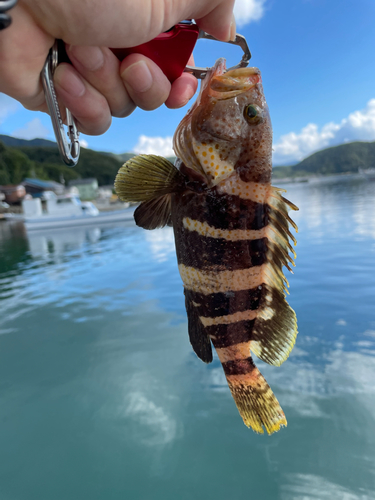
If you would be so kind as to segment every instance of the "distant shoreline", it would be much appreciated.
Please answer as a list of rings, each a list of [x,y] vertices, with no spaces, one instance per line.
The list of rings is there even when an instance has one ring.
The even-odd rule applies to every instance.
[[[364,174],[358,173],[339,173],[341,174],[325,175],[313,175],[309,176],[277,178],[272,177],[272,184],[301,184],[305,183],[314,184],[319,184],[340,181],[348,182],[358,180],[367,181],[375,178],[369,177]]]

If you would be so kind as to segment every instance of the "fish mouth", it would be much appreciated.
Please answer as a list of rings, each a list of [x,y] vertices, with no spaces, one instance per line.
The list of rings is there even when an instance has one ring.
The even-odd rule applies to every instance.
[[[224,62],[224,71],[222,71],[223,67],[222,65],[219,66],[217,71],[214,72],[210,80],[209,91],[210,96],[220,99],[226,99],[234,97],[248,91],[256,85],[261,82],[261,77],[260,70],[255,67],[234,69],[227,72],[225,72],[225,60]],[[216,69],[216,66],[212,69]]]

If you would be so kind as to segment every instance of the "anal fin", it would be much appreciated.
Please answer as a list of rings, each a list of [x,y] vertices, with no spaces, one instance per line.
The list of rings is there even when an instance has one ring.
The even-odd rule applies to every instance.
[[[213,359],[211,341],[206,332],[197,312],[196,308],[189,297],[185,290],[185,301],[188,320],[188,329],[190,342],[192,346],[194,351],[199,358],[206,363],[211,363]]]

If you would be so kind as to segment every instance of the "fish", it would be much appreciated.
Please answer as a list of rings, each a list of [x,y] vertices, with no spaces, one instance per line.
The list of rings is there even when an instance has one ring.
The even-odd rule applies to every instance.
[[[222,365],[229,388],[245,425],[257,432],[271,434],[287,424],[285,415],[274,393],[253,361],[252,353],[268,364],[279,366],[287,359],[295,343],[297,332],[296,314],[286,301],[288,283],[282,268],[293,272],[296,240],[290,228],[298,229],[288,212],[299,209],[282,195],[286,191],[271,185],[272,159],[272,127],[259,69],[252,67],[226,71],[225,59],[219,59],[203,81],[198,98],[176,129],[172,143],[177,157],[175,164],[158,155],[140,155],[132,158],[120,168],[115,181],[116,192],[123,201],[140,202],[133,216],[138,226],[150,230],[168,225],[173,227],[179,271],[183,282],[190,343],[197,356],[207,364],[213,360],[212,345]]]

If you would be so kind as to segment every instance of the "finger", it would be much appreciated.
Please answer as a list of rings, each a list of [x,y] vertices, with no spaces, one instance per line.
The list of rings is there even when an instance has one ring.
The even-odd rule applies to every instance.
[[[39,21],[46,31],[74,45],[92,45],[118,48],[135,46],[147,42],[170,28],[184,19],[190,19],[201,20],[203,29],[219,39],[225,41],[229,40],[230,29],[234,0],[176,0],[172,1],[160,0],[112,0],[110,10],[105,2],[95,1],[89,2],[57,1],[48,3],[48,9],[44,8],[46,2],[31,0],[23,0],[30,10],[36,12]],[[124,30],[124,21],[131,19]]]
[[[171,84],[160,68],[150,59],[140,54],[131,54],[123,60],[120,66],[120,74],[126,89],[131,98],[137,106],[145,110],[153,110],[160,106],[167,100],[171,90]]]
[[[236,32],[236,26],[234,16],[233,14],[234,0],[227,0],[222,2],[208,14],[195,20],[201,29],[209,33],[219,40],[224,41],[234,40]]]
[[[54,39],[40,30],[31,16],[19,3],[12,11],[12,24],[10,28],[0,33],[0,91],[18,100],[26,108],[32,110],[46,110],[45,100],[40,78],[40,74],[48,54],[49,48],[53,45]]]
[[[80,75],[93,87],[106,98],[112,115],[116,117],[124,117],[130,115],[136,107],[125,88],[122,80],[120,76],[120,62],[110,49],[104,47],[80,46],[67,46],[67,53],[73,65]]]
[[[195,65],[194,57],[192,53],[187,63],[188,66],[190,66],[194,67]]]
[[[169,108],[174,109],[179,108],[185,106],[188,102],[194,95],[197,89],[198,83],[196,78],[192,75],[188,73],[184,73],[173,82],[170,94],[168,98],[164,104]]]
[[[198,82],[196,78],[192,75],[188,73],[183,73],[180,77],[173,82],[170,94],[165,104],[168,108],[173,109],[179,108],[184,106],[194,95],[197,89]],[[195,65],[193,54],[189,58],[187,65],[194,67]]]
[[[77,121],[78,129],[82,132],[89,135],[99,135],[105,132],[109,127],[111,123],[111,114],[109,106],[105,97],[80,76],[71,64],[62,63],[57,67],[54,76],[55,89],[59,100],[63,105],[69,109]]]

